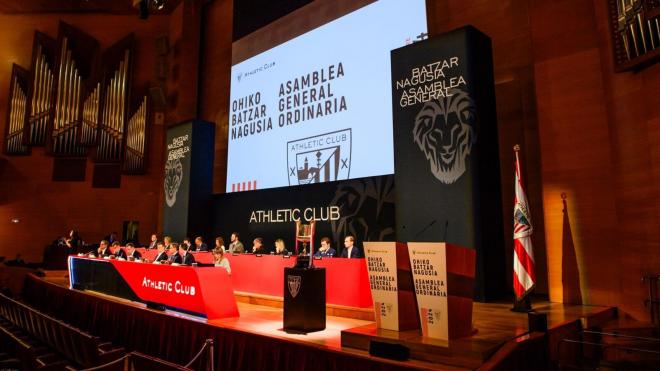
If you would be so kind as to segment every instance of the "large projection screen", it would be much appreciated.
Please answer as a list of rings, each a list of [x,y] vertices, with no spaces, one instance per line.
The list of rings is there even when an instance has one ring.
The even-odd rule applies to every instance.
[[[231,192],[308,184],[389,174],[393,174],[393,156],[390,51],[420,39],[427,32],[425,0],[380,0],[364,6],[330,22],[233,65],[231,75],[228,139],[228,157],[226,191]]]

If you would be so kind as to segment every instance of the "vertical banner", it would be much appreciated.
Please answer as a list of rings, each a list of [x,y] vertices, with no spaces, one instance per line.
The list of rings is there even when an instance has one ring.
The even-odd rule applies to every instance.
[[[398,283],[397,278],[396,242],[364,242],[364,249],[368,272],[371,291],[374,304],[375,320],[378,328],[399,331]]]
[[[488,37],[472,27],[468,26],[391,51],[396,210],[396,231],[397,241],[447,242],[475,249],[477,253],[477,298],[482,299],[500,296],[506,288],[503,264],[486,264],[486,262],[504,261],[503,228],[500,183],[499,158],[491,43]]]
[[[212,183],[214,136],[214,128],[213,124],[201,121],[190,121],[170,127],[167,132],[165,151],[164,175],[163,234],[168,235],[179,241],[189,235],[201,235],[206,236],[211,226],[210,220]]]
[[[449,322],[447,276],[447,263],[446,244],[442,243],[408,242],[409,255],[419,312],[423,336],[445,340],[449,340]]]

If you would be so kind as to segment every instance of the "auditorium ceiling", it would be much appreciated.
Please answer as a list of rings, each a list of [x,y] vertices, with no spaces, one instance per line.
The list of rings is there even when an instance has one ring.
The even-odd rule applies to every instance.
[[[23,0],[19,1],[15,0],[0,0],[0,14],[18,14],[41,13],[99,13],[125,15],[128,14],[137,14],[137,9],[132,5],[134,0]],[[154,9],[150,14],[158,14],[156,13],[169,14],[182,0],[165,0],[164,8],[156,12]]]

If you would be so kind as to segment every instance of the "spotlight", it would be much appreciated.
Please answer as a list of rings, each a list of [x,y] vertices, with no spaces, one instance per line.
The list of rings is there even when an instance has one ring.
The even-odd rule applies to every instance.
[[[160,11],[161,10],[164,8],[165,4],[165,0],[153,0],[153,5],[155,9]]]

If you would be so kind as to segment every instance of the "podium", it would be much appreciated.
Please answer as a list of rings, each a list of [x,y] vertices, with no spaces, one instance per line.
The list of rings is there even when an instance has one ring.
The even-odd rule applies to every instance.
[[[472,320],[476,254],[475,250],[448,243],[438,242],[408,242],[408,249],[412,274],[419,311],[419,315],[423,337],[446,340],[469,336],[475,332],[472,326]]]
[[[376,328],[381,329],[399,331],[421,329],[422,337],[448,340],[471,335],[474,331],[472,327],[472,316],[476,254],[474,250],[447,243],[437,242],[411,242],[407,243],[383,242],[365,242],[365,255],[374,305]]]
[[[419,329],[420,325],[415,297],[407,246],[403,243],[389,242],[372,242],[364,241],[364,248],[365,256],[374,306],[374,317],[378,328],[396,331]]]
[[[283,320],[284,324],[283,328],[285,332],[292,333],[305,334],[311,332],[324,330],[326,327],[326,275],[325,268],[305,268],[292,267],[284,269],[284,309]]]

